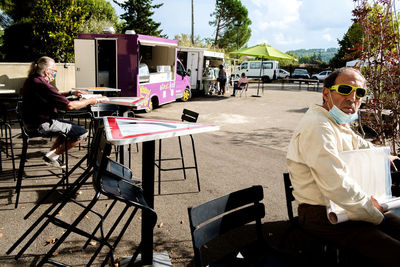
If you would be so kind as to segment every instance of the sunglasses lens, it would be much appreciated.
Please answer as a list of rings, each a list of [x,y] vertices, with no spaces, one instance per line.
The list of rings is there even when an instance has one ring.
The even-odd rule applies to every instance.
[[[338,92],[341,94],[345,95],[349,95],[351,93],[352,89],[353,88],[347,85],[340,85],[338,88]]]
[[[356,96],[360,98],[364,97],[366,94],[366,89],[362,88],[357,88],[356,91]]]

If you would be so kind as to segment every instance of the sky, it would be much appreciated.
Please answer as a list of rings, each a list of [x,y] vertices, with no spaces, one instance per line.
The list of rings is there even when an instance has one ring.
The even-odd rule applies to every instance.
[[[251,26],[251,37],[247,44],[249,47],[257,44],[266,43],[284,52],[291,50],[304,49],[338,47],[337,39],[341,39],[351,25],[352,13],[354,6],[353,0],[242,0],[242,5],[248,9],[248,16],[252,22]],[[161,23],[159,29],[171,39],[182,33],[191,34],[191,0],[154,0],[153,4],[164,3],[160,8],[154,10],[153,20]],[[211,27],[208,22],[213,19],[209,16],[215,9],[215,0],[194,0],[194,32],[195,36],[199,35],[201,39],[215,37],[215,28]],[[114,7],[118,15],[124,12],[110,0],[109,0]]]

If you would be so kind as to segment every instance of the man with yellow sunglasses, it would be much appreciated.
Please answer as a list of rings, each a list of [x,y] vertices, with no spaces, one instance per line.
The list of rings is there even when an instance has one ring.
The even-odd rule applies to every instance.
[[[366,93],[366,80],[358,70],[346,67],[334,71],[325,79],[322,93],[323,97],[323,102],[322,106],[317,105],[309,109],[300,122],[289,144],[287,156],[287,163],[292,183],[294,189],[293,193],[299,204],[298,212],[300,225],[316,236],[326,241],[332,242],[360,256],[375,266],[391,266],[398,261],[398,252],[400,252],[400,218],[390,213],[385,213],[373,196],[369,196],[353,183],[346,166],[339,156],[340,152],[373,147],[373,144],[363,139],[350,128],[349,123],[357,118],[357,112]],[[329,205],[329,200],[343,208],[350,220],[335,225],[331,224],[327,217],[326,209]],[[392,156],[391,160],[398,158]]]

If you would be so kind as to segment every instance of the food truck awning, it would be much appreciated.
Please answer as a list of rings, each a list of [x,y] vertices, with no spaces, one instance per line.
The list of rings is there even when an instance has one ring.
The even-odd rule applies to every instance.
[[[176,40],[166,39],[158,37],[149,36],[145,35],[138,35],[138,40],[141,45],[150,46],[169,46],[169,47],[178,45],[178,41]]]

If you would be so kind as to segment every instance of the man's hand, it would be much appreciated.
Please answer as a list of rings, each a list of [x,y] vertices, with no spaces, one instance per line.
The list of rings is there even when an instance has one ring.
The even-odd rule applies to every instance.
[[[88,94],[88,92],[79,90],[74,90],[73,92],[73,96],[74,95],[78,97],[80,97],[84,94]]]
[[[383,208],[382,207],[372,195],[371,198],[370,198],[374,206],[383,214],[384,214]]]
[[[391,163],[391,167],[395,170],[393,171],[398,171],[398,170],[395,165],[394,161],[396,160],[400,160],[400,158],[397,156],[390,155],[388,156]]]

